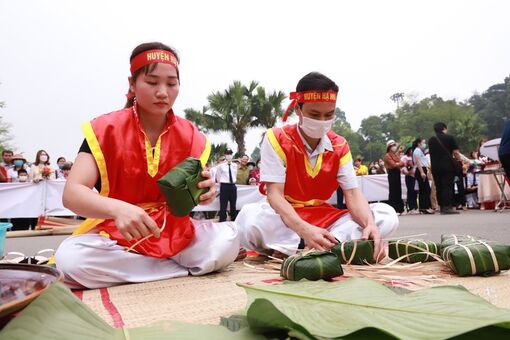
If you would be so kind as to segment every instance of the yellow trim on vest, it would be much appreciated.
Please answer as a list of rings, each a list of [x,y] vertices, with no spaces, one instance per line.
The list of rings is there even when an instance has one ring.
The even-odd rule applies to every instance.
[[[352,155],[350,151],[348,153],[343,156],[342,157],[340,160],[340,167],[341,167],[347,163],[348,161],[352,159]]]
[[[104,221],[104,219],[91,218],[87,218],[84,222],[81,223],[78,227],[73,233],[72,235],[78,235],[87,233],[98,225]]]
[[[294,199],[290,196],[289,195],[285,195],[285,199],[295,208],[299,208],[311,206],[318,206],[322,205],[326,201],[319,199],[314,199],[306,201],[302,201]]]
[[[72,235],[78,235],[87,233],[105,220],[106,219],[88,218],[78,226],[78,227],[73,233]],[[146,203],[141,203],[135,204],[145,210],[149,214],[159,210],[165,206],[166,202],[150,202]],[[101,231],[98,233],[102,236],[109,238],[109,234],[103,231]]]
[[[150,142],[146,135],[144,133],[147,164],[147,171],[150,176],[153,177],[158,173],[160,156],[161,148],[161,136],[159,136],[158,140],[155,147],[154,148],[154,155],[153,155],[151,143]]]
[[[266,132],[269,141],[273,147],[275,151],[283,161],[286,165],[287,164],[287,160],[286,156],[277,139],[272,129],[268,129]]]
[[[100,195],[104,196],[108,196],[109,192],[109,183],[107,171],[106,162],[100,146],[91,124],[90,122],[86,122],[81,126],[90,149],[95,160],[100,174],[101,184],[101,190]]]
[[[101,182],[101,189],[100,196],[108,196],[109,192],[109,181],[108,179],[106,163],[100,146],[91,124],[90,122],[86,122],[81,126],[90,149],[95,160],[99,171]],[[87,233],[100,223],[104,221],[104,219],[87,218],[86,220],[79,225],[72,235],[76,235],[83,234]]]
[[[320,153],[318,156],[317,161],[314,168],[312,170],[310,161],[307,156],[308,155],[304,155],[304,159],[306,170],[307,173],[313,178],[315,178],[318,174],[320,171],[322,165],[323,157],[323,153]]]
[[[206,139],[206,144],[202,153],[200,157],[200,161],[203,169],[206,165],[209,159],[211,151],[211,145],[209,141],[209,140]]]

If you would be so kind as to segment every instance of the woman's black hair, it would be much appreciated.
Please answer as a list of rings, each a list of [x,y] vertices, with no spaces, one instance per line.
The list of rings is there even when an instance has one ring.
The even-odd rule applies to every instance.
[[[419,143],[422,143],[420,142],[424,139],[420,137],[419,137],[415,139],[412,144],[412,147],[413,153],[414,151],[417,147]]]
[[[156,49],[168,51],[176,56],[178,63],[180,60],[176,50],[160,42],[150,42],[148,43],[144,43],[137,46],[132,52],[130,58],[130,62],[139,54],[143,52]],[[152,63],[154,64],[149,64],[142,67],[134,72],[131,76],[133,81],[136,81],[137,78],[143,71],[145,75],[151,72],[157,67],[157,63]],[[133,106],[134,99],[128,99],[125,105],[125,109],[126,108]],[[177,67],[177,77],[180,83],[179,69]]]
[[[442,133],[444,129],[447,129],[447,125],[446,124],[442,122],[437,122],[439,123],[435,123],[433,127],[436,134],[438,133]]]
[[[296,87],[296,92],[301,92],[314,90],[325,91],[333,91],[338,92],[339,88],[337,84],[332,80],[326,76],[318,72],[311,72],[306,75],[300,79]],[[298,105],[302,108],[302,102]]]

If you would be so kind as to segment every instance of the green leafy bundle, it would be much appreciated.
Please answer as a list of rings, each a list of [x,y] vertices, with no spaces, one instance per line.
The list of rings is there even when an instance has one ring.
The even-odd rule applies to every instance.
[[[342,264],[364,265],[368,263],[372,264],[376,262],[373,255],[374,251],[374,244],[373,240],[352,240],[350,241],[346,241],[340,242],[334,246],[331,250],[340,260]]]
[[[479,240],[475,242],[462,244],[456,244],[448,246],[443,250],[442,258],[445,262],[454,272],[460,276],[470,276],[479,275],[486,276],[498,274],[502,270],[510,269],[510,246],[507,245],[495,244]]]
[[[208,189],[198,189],[197,184],[205,179],[201,175],[202,167],[199,160],[190,157],[177,165],[166,174],[160,178],[157,182],[161,192],[164,196],[167,203],[173,215],[181,217],[188,215],[199,202],[199,197],[208,191]]]
[[[343,271],[338,258],[336,255],[330,252],[318,251],[312,251],[295,254],[285,259],[282,265],[280,272],[281,276],[288,280],[295,281],[305,279],[313,281],[320,280],[329,280],[334,277],[342,275]]]
[[[396,259],[407,256],[400,261],[411,263],[422,262],[427,262],[437,260],[429,254],[435,254],[439,256],[439,247],[435,242],[422,240],[394,240],[389,242],[389,258]]]

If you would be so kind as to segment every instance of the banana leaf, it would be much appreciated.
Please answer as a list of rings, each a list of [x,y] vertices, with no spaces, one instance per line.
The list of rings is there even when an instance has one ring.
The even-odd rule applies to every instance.
[[[510,269],[510,246],[498,244],[494,244],[483,241],[477,241],[474,243],[456,244],[446,247],[443,251],[443,259],[448,266],[459,276],[472,276],[477,275],[488,276],[497,274],[502,270]]]
[[[373,256],[374,249],[374,245],[373,240],[352,240],[350,241],[346,241],[340,242],[334,246],[331,250],[340,260],[341,264],[365,265],[368,263],[372,264],[376,262]]]
[[[407,256],[400,261],[405,262],[412,263],[421,262],[426,262],[433,261],[437,260],[428,253],[439,255],[438,246],[434,241],[416,240],[394,240],[389,242],[389,257],[393,259],[397,259],[403,256]]]
[[[114,340],[121,339],[142,340],[177,339],[181,340],[208,339],[222,340],[255,339],[264,339],[264,337],[253,334],[249,328],[243,328],[236,332],[232,332],[220,325],[197,325],[174,321],[162,322],[149,326],[130,329],[124,328],[114,328],[110,326],[79,300],[63,284],[59,283],[51,287],[28,306],[16,317],[9,322],[0,332],[0,339],[19,340],[37,340],[41,339],[64,340]]]
[[[442,234],[441,237],[440,249],[439,253],[442,254],[444,249],[449,246],[451,245],[460,244],[472,243],[479,240],[480,238],[469,235],[444,234]]]
[[[329,280],[334,277],[342,275],[343,271],[338,258],[336,255],[330,252],[318,251],[312,251],[295,254],[285,259],[282,265],[280,273],[283,278],[293,281],[304,279],[313,281],[320,280]]]
[[[508,339],[510,335],[510,310],[496,307],[460,286],[445,286],[425,289],[408,293],[399,294],[376,282],[362,278],[352,278],[333,282],[316,281],[316,282],[304,281],[278,285],[239,285],[246,290],[248,297],[247,319],[251,330],[255,333],[264,335],[279,332],[286,332],[287,336],[301,339],[330,338],[385,338],[389,336],[405,339],[443,339],[462,335],[467,336],[474,330],[478,337],[482,334],[491,334],[491,339]]]
[[[159,187],[173,215],[181,217],[188,215],[199,202],[199,197],[208,191],[208,189],[198,189],[197,184],[205,179],[201,175],[202,168],[200,160],[189,157],[177,165],[157,181]]]

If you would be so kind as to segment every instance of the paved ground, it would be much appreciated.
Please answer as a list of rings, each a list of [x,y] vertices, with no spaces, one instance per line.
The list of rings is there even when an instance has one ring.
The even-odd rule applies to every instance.
[[[439,242],[441,234],[446,233],[469,234],[483,237],[492,240],[500,241],[504,243],[510,244],[510,209],[501,213],[492,211],[484,211],[474,210],[462,212],[458,215],[424,215],[402,216],[400,219],[400,227],[395,236],[404,236],[427,233],[428,234],[420,237]],[[68,236],[42,236],[40,237],[12,238],[6,239],[6,252],[13,251],[18,251],[27,254],[34,254],[39,250],[47,248],[51,248],[56,249],[61,241]]]

